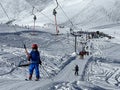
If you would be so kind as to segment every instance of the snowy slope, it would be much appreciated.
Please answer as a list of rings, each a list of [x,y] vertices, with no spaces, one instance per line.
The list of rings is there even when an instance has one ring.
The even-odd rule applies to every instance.
[[[33,33],[33,30],[17,27],[17,32],[14,30],[12,26],[2,25],[1,24],[0,43],[0,50],[0,59],[1,57],[0,64],[0,75],[8,72],[17,65],[20,61],[25,60],[26,60],[23,47],[21,40],[27,45],[29,52],[32,43],[36,43],[40,46],[41,56],[43,63],[43,67],[40,67],[41,75],[41,80],[37,82],[34,81],[35,76],[33,76],[33,81],[24,81],[24,79],[28,77],[28,67],[22,67],[16,68],[11,74],[3,75],[5,76],[0,76],[0,86],[1,90],[22,90],[20,89],[26,90],[30,89],[31,90],[62,90],[60,89],[67,90],[65,89],[72,90],[77,90],[75,89],[82,90],[86,89],[95,90],[102,90],[106,89],[119,90],[119,73],[120,69],[119,64],[120,60],[118,59],[120,58],[119,51],[120,49],[117,37],[119,37],[117,34],[118,34],[120,33],[117,29],[119,29],[120,28],[116,27],[116,34],[113,34],[114,30],[114,28],[110,28],[100,29],[106,32],[110,30],[112,30],[108,33],[115,36],[116,37],[110,40],[106,38],[94,39],[90,40],[91,43],[93,43],[92,51],[92,58],[91,55],[83,60],[78,57],[77,58],[75,54],[71,55],[74,51],[74,37],[70,35],[65,34],[57,36],[52,34],[48,32],[43,32],[45,28],[41,28],[40,30],[34,32],[37,35],[31,35],[31,33]],[[79,76],[74,76],[74,67],[77,63],[80,67]],[[80,44],[77,44],[77,47],[79,51]],[[95,30],[99,30],[99,29],[95,29]],[[4,29],[4,31],[1,30]],[[33,87],[28,87],[31,86]]]
[[[31,4],[36,6],[40,11],[49,17],[49,19],[42,14],[38,13],[38,11],[34,11],[37,17],[36,25],[45,27],[36,27],[36,31],[33,31],[33,27],[27,27],[29,26],[24,27],[2,24],[0,24],[0,90],[119,90],[120,86],[120,59],[119,61],[120,55],[120,41],[119,12],[120,0],[104,0],[106,1],[100,0],[58,0],[58,1],[73,23],[79,27],[88,27],[82,30],[89,31],[98,31],[103,32],[110,35],[115,38],[109,39],[105,37],[103,38],[98,38],[90,39],[86,42],[89,47],[88,51],[90,50],[91,54],[89,56],[85,56],[85,59],[82,59],[74,53],[74,43],[75,39],[69,32],[70,27],[60,28],[59,27],[61,35],[55,35],[55,28],[53,24],[54,18],[52,14],[52,10],[56,5],[55,1],[49,0],[18,0],[20,1],[12,0],[4,1],[6,0],[0,0],[5,7],[11,19],[16,19],[14,24],[25,25],[33,25],[33,20],[32,9]],[[39,50],[41,55],[41,59],[43,63],[40,68],[40,72],[41,78],[39,82],[34,81],[36,75],[33,75],[33,81],[25,81],[24,79],[28,78],[28,67],[17,67],[21,61],[25,61],[21,63],[28,63],[24,52],[23,43],[25,43],[29,52],[30,51],[32,43],[37,43],[39,46]],[[57,17],[58,23],[67,26],[72,26],[68,20],[65,16],[59,6],[57,9],[58,13]],[[83,36],[78,38],[77,49],[78,54],[82,46],[80,42],[87,37]],[[4,23],[8,20],[1,8],[0,16],[0,20]],[[74,76],[74,68],[77,63],[80,69],[79,76]],[[77,11],[74,14],[73,11]]]

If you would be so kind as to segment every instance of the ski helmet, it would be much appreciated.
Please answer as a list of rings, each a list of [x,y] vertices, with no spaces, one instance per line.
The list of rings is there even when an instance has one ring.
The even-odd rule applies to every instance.
[[[38,49],[38,45],[36,44],[32,44],[32,49]]]

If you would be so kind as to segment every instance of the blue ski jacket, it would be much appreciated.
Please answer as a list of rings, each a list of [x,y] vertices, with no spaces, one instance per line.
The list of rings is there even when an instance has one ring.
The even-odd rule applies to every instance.
[[[31,63],[40,64],[41,63],[40,56],[39,52],[37,51],[32,50],[30,53],[30,59]]]

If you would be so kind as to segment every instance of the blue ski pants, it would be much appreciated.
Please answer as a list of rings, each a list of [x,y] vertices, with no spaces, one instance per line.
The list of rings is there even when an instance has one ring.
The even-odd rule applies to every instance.
[[[39,65],[40,64],[32,63],[31,63],[29,67],[29,73],[32,77],[32,75],[35,68],[36,78],[40,79],[38,78],[40,78]]]

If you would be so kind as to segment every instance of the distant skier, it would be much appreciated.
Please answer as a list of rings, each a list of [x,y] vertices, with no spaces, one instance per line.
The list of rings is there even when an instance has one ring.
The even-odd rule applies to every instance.
[[[79,52],[80,58],[80,59],[84,59],[84,52],[82,51]]]
[[[33,44],[32,46],[32,50],[29,54],[26,49],[26,52],[28,57],[28,61],[30,65],[29,66],[29,80],[32,80],[32,77],[34,69],[35,69],[36,77],[36,79],[34,80],[38,81],[40,77],[39,67],[39,63],[41,66],[42,63],[40,59],[40,55],[38,49],[38,45],[37,44]]]
[[[75,75],[78,76],[78,74],[79,68],[77,64],[75,67]]]

